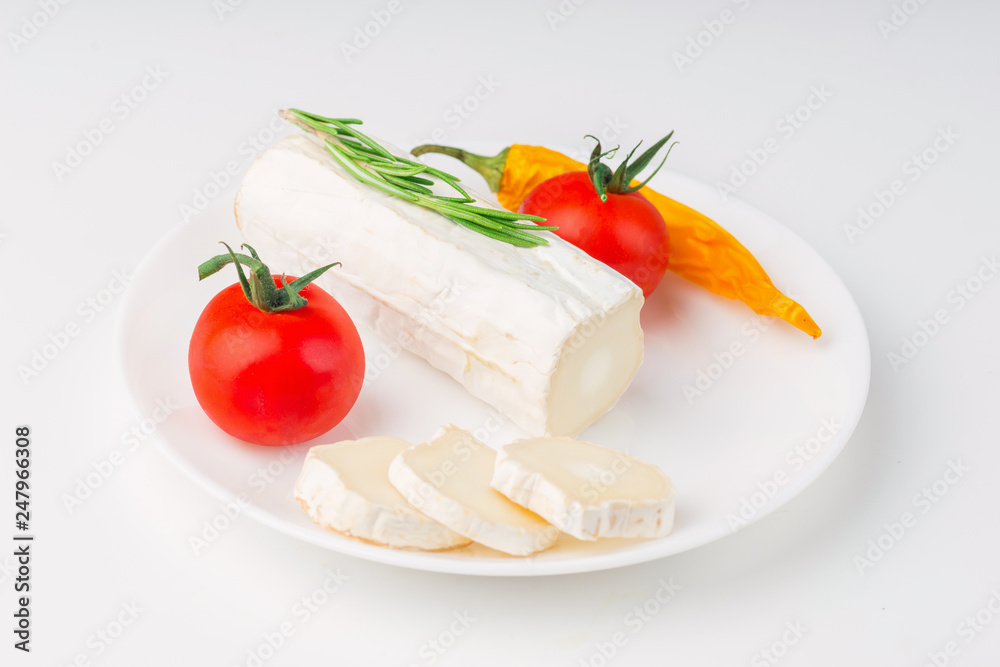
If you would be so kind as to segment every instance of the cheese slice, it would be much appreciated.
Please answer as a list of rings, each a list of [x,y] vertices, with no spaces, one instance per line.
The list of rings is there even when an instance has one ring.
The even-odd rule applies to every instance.
[[[334,261],[343,265],[326,273],[316,282],[341,302],[356,322],[366,325],[391,344],[407,349],[458,380],[469,392],[496,408],[532,435],[576,435],[612,408],[634,377],[643,357],[643,340],[638,316],[643,302],[641,290],[628,279],[555,235],[543,232],[550,245],[523,249],[483,236],[429,210],[359,182],[340,165],[314,135],[303,133],[288,137],[262,154],[247,171],[236,199],[236,220],[245,238],[271,266],[300,275]]]
[[[427,443],[419,444],[400,453],[389,466],[389,480],[412,505],[452,530],[476,542],[511,555],[527,556],[550,547],[557,539],[559,531],[535,514],[512,502],[490,487],[497,453],[464,430],[449,426],[444,428],[442,434]]]
[[[415,510],[389,482],[387,473],[390,462],[402,451],[410,447],[411,443],[393,437],[370,437],[362,439],[312,447],[308,452],[302,472],[295,485],[295,494],[303,508],[317,525],[389,547],[435,550],[467,545],[470,541]]]
[[[567,438],[535,438],[511,443],[500,449],[491,483],[493,487],[515,502],[536,513],[563,531],[581,540],[595,540],[602,537],[657,538],[667,536],[673,528],[675,490],[671,481],[658,467],[614,450]]]

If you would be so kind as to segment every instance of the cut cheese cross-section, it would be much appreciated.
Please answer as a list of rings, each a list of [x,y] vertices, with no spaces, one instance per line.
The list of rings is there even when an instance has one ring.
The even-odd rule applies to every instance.
[[[533,438],[510,443],[499,450],[492,482],[493,487],[515,502],[536,513],[563,531],[581,540],[594,540],[605,537],[656,538],[667,536],[673,528],[675,490],[671,481],[658,467],[622,453],[590,443],[563,438]]]
[[[535,514],[512,502],[490,486],[497,453],[464,430],[450,426],[430,442],[417,445],[400,453],[390,465],[388,478],[412,505],[457,533],[486,546],[515,556],[527,556],[552,546],[559,534],[558,530]]]
[[[575,436],[614,406],[634,377],[643,357],[643,339],[639,318],[643,292],[630,280],[552,233],[540,232],[549,244],[531,248],[516,247],[472,231],[433,211],[361,183],[333,158],[320,140],[308,133],[289,136],[262,154],[246,172],[235,202],[236,221],[246,241],[273,265],[298,276],[335,261],[343,264],[315,281],[343,305],[356,322],[365,325],[390,343],[408,350],[459,381],[470,393],[492,405],[532,435]]]
[[[411,444],[401,439],[389,437],[370,437],[313,447],[308,452],[304,466],[295,486],[295,494],[303,508],[318,525],[369,541],[396,548],[435,550],[467,545],[469,540],[415,510],[388,480],[387,472],[391,461]]]

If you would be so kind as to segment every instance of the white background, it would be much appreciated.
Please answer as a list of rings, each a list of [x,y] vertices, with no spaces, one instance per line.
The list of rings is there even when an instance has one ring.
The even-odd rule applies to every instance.
[[[1000,586],[997,383],[1000,280],[990,281],[960,309],[948,293],[971,279],[1000,246],[995,203],[1000,106],[999,4],[976,1],[904,3],[913,16],[886,36],[878,22],[892,20],[894,2],[641,2],[409,2],[350,63],[342,48],[386,3],[243,2],[233,8],[206,0],[151,4],[80,0],[42,10],[43,1],[3,3],[0,258],[7,275],[2,332],[2,439],[12,450],[14,425],[31,424],[34,435],[33,653],[12,650],[12,557],[0,552],[5,665],[98,665],[244,665],[266,633],[291,620],[296,632],[264,665],[428,665],[420,651],[464,611],[477,620],[436,663],[458,665],[603,665],[598,646],[620,630],[629,638],[607,664],[770,665],[758,652],[782,640],[788,622],[806,631],[778,662],[783,665],[924,665],[954,640],[952,665],[993,665],[1000,652],[1000,616],[971,633],[959,625],[985,607]],[[286,106],[363,118],[382,135],[410,147],[442,127],[448,144],[476,141],[582,146],[582,134],[624,124],[623,147],[677,130],[669,168],[713,184],[727,179],[750,151],[777,135],[780,147],[737,194],[790,227],[823,255],[854,293],[869,328],[873,364],[870,397],[859,428],[836,463],[801,496],[758,524],[707,547],[649,564],[593,574],[518,580],[452,577],[374,565],[303,544],[243,519],[197,556],[188,543],[219,505],[144,443],[71,512],[61,498],[113,451],[136,422],[119,376],[112,336],[118,298],[91,319],[78,308],[110,284],[114,271],[130,272],[228,161],[249,159],[241,144],[267,127],[272,110]],[[72,321],[81,331],[38,375],[23,380],[16,369]],[[941,308],[950,319],[908,363],[893,368],[888,356]],[[844,228],[898,178],[905,192],[852,244]],[[321,587],[328,567],[350,578],[305,624],[292,612],[296,601]],[[919,518],[880,560],[860,573],[856,560],[907,510]],[[654,593],[661,577],[681,587],[674,598],[634,635],[625,617]],[[958,461],[970,470],[924,515],[912,499]],[[948,127],[959,137],[916,181],[903,168]],[[775,125],[806,101],[815,86],[832,94],[790,138]],[[55,167],[107,117],[114,129],[68,174]],[[675,59],[726,8],[736,19],[681,68]],[[474,92],[482,76],[496,87],[456,128],[448,109]],[[140,86],[148,67],[166,74],[125,117],[114,100]],[[94,638],[132,602],[142,611],[109,647]],[[0,481],[10,488],[13,452],[0,456]],[[235,182],[218,196],[232,198]]]

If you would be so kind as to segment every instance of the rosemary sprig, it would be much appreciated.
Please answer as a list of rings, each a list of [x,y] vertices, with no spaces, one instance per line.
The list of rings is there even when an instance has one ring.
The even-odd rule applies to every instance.
[[[544,226],[519,221],[545,222],[544,218],[476,205],[474,199],[458,185],[459,179],[447,173],[424,164],[392,154],[356,128],[363,123],[357,119],[339,119],[325,117],[295,109],[289,109],[281,112],[283,118],[320,136],[332,156],[359,180],[386,193],[435,211],[457,223],[488,237],[521,247],[531,247],[548,244],[547,240],[535,232],[557,230],[556,226]],[[440,182],[447,186],[459,196],[446,196],[435,194],[430,188]]]

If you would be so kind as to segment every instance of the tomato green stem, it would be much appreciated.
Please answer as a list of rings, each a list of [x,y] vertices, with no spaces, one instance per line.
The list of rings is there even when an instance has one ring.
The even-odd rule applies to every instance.
[[[672,137],[674,131],[670,133],[654,144],[630,164],[630,160],[641,143],[637,144],[629,153],[614,172],[605,164],[601,162],[602,158],[610,157],[617,151],[618,147],[602,153],[600,140],[589,134],[585,138],[593,138],[597,142],[592,152],[588,165],[588,172],[590,179],[602,201],[607,201],[609,194],[628,194],[643,188],[662,167],[675,143],[670,145],[659,166],[643,181],[633,186],[632,182],[636,180],[639,173],[648,166],[657,153]]]
[[[249,250],[250,255],[236,254],[226,242],[221,242],[229,253],[216,256],[202,263],[198,268],[199,281],[212,275],[232,262],[236,267],[240,284],[246,297],[250,303],[263,312],[267,313],[292,311],[306,306],[309,301],[297,293],[333,266],[339,266],[340,262],[333,263],[315,270],[289,283],[283,273],[281,278],[282,290],[277,289],[269,267],[261,261],[253,247],[244,244],[240,247]],[[249,278],[244,272],[243,265],[247,266],[251,271]]]

